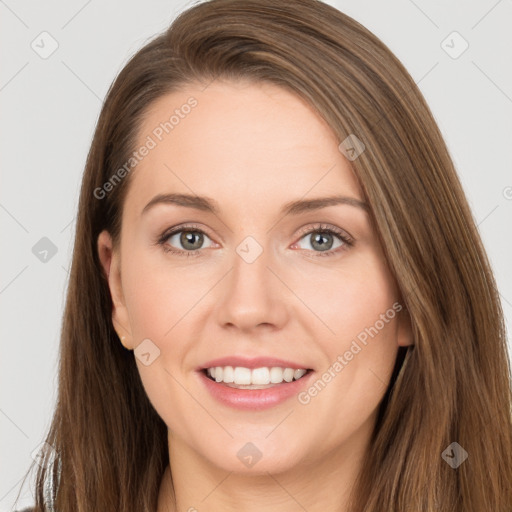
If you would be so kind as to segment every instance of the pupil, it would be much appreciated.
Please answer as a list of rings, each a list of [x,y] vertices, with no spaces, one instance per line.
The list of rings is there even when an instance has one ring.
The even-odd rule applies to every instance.
[[[180,242],[182,243],[183,247],[187,248],[187,243],[192,243],[193,247],[188,247],[193,250],[200,248],[202,244],[202,235],[201,233],[193,232],[183,232],[180,238],[181,238]],[[198,238],[198,243],[197,240],[195,245],[194,247],[193,240],[194,236]]]
[[[318,233],[313,236],[313,243],[312,241],[313,248],[318,241],[318,239],[320,239],[324,241],[319,243],[319,248],[322,250],[327,250],[331,248],[332,246],[332,236],[328,234],[327,235],[319,233]],[[331,237],[331,243],[326,242],[327,237]]]

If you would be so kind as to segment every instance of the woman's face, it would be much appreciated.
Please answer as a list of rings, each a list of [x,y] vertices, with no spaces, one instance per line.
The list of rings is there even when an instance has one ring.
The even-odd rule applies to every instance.
[[[377,408],[388,386],[399,345],[409,345],[412,339],[399,296],[349,162],[327,124],[302,100],[276,85],[223,82],[214,82],[205,89],[192,85],[159,99],[151,108],[139,132],[138,155],[123,209],[120,250],[109,253],[110,241],[107,231],[99,235],[99,251],[107,274],[114,303],[113,322],[126,348],[135,349],[136,362],[147,396],[168,427],[171,452],[192,454],[204,463],[233,472],[275,472],[360,453],[375,423]],[[223,379],[260,383],[285,379],[282,383],[260,384],[261,389],[233,388],[234,383],[214,382],[202,369],[221,366]],[[285,368],[310,370],[300,379],[287,382],[295,373]],[[318,200],[336,197],[346,198],[328,203]]]

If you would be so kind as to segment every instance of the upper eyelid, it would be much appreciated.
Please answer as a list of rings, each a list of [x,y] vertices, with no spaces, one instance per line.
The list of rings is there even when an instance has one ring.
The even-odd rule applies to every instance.
[[[339,237],[346,238],[353,241],[354,239],[347,231],[342,228],[337,227],[324,223],[317,223],[314,225],[309,225],[299,230],[299,234],[301,237],[312,233],[313,232],[318,232],[329,231],[338,236]]]

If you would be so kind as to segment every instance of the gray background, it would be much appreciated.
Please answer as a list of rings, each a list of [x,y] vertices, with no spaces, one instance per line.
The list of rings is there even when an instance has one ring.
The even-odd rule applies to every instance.
[[[56,398],[56,373],[60,325],[67,283],[81,174],[101,104],[109,86],[129,57],[151,37],[165,28],[174,17],[193,2],[74,0],[70,1],[0,0],[1,69],[0,73],[2,185],[0,191],[0,218],[3,240],[0,254],[1,358],[0,416],[1,444],[0,512],[11,510],[22,478],[31,461],[31,454],[44,439]],[[512,315],[512,275],[509,269],[512,256],[510,229],[512,214],[512,121],[512,30],[512,0],[477,0],[467,1],[425,0],[332,0],[328,2],[356,19],[382,39],[405,65],[425,95],[450,149],[496,274],[509,332]],[[43,263],[31,249],[46,236],[58,251]],[[17,507],[32,504],[31,488],[26,486]],[[462,48],[462,41],[453,35],[443,42],[455,30],[470,44],[463,54],[453,59]],[[40,52],[51,50],[55,40],[59,47],[45,59]]]

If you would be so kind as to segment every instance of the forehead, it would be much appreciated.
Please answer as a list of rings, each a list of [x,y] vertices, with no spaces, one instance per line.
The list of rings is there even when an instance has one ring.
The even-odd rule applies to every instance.
[[[306,194],[315,195],[341,193],[361,198],[360,190],[349,163],[338,149],[339,142],[327,123],[302,99],[285,89],[270,83],[228,82],[214,82],[206,87],[192,84],[158,99],[148,110],[139,130],[137,148],[144,146],[151,147],[135,167],[126,202],[140,210],[157,193],[179,192],[216,197],[221,204],[226,201],[241,206],[252,198],[259,198],[259,205],[277,206]]]

